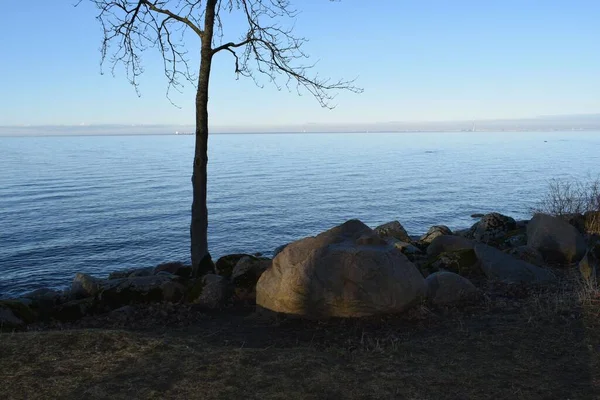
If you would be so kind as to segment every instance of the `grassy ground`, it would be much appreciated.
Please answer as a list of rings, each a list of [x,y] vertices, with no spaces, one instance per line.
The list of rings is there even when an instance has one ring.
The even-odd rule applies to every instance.
[[[520,399],[600,399],[600,310],[595,297],[557,287],[543,292],[519,288],[489,289],[478,303],[455,309],[431,309],[421,306],[408,315],[397,317],[319,322],[268,316],[247,309],[208,314],[190,307],[165,310],[158,306],[130,309],[127,316],[117,315],[87,319],[71,326],[50,326],[51,330],[0,334],[0,398],[97,399],[141,398],[206,399]]]

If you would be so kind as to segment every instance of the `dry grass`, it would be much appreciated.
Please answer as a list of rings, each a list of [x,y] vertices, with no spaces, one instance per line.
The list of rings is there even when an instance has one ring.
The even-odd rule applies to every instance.
[[[126,330],[106,330],[83,328],[72,330],[0,334],[0,397],[10,399],[165,399],[472,399],[590,399],[600,397],[600,328],[596,288],[571,290],[567,280],[564,284],[551,289],[489,287],[483,301],[456,309],[430,309],[422,305],[407,316],[397,317],[320,322],[268,317],[253,313],[224,313],[205,316],[186,326],[136,330],[136,321]]]
[[[576,214],[584,214],[588,213],[584,222],[584,228],[587,233],[594,234],[600,234],[600,177],[594,178],[590,177],[585,180],[564,180],[554,179],[549,182],[547,192],[538,205],[531,211],[535,213],[539,212],[557,216],[570,216]]]

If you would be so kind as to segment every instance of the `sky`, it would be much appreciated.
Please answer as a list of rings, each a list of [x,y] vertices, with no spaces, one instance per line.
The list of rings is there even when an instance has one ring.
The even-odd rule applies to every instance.
[[[300,12],[295,25],[298,35],[309,39],[305,49],[317,63],[318,74],[335,78],[357,78],[356,84],[365,90],[362,94],[340,92],[334,110],[323,109],[308,93],[302,96],[267,85],[260,89],[250,80],[236,77],[231,56],[220,52],[216,57],[211,75],[209,113],[211,126],[262,126],[312,123],[343,124],[397,121],[443,121],[518,118],[546,115],[600,113],[600,0],[505,0],[501,1],[461,0],[342,0],[338,2],[323,0],[292,0]],[[89,0],[73,8],[74,0],[28,0],[26,7],[21,0],[3,0],[3,22],[0,26],[0,126],[21,125],[144,124],[191,125],[194,121],[194,87],[189,85],[172,99],[178,107],[172,105],[165,95],[167,86],[159,55],[150,51],[143,53],[145,71],[140,80],[140,97],[128,82],[122,69],[113,76],[107,69],[101,74],[100,61],[101,27],[95,18],[97,11]],[[244,22],[235,16],[226,19],[226,41],[238,39]],[[185,43],[194,63],[198,60],[199,41],[190,35]]]

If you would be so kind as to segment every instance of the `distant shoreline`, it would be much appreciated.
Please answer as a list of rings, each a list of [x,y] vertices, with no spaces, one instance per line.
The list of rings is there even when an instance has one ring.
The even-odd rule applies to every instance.
[[[525,133],[582,132],[595,132],[600,133],[600,126],[599,128],[581,129],[562,129],[516,130],[482,130],[478,131],[458,130],[422,130],[388,131],[384,130],[378,131],[366,131],[362,130],[350,131],[267,131],[263,132],[259,131],[237,132],[211,132],[210,135],[274,135],[289,134],[293,135],[302,134],[337,134],[341,135],[348,134],[402,134],[425,133],[471,133],[475,134],[502,133]],[[146,136],[193,136],[195,133],[154,133],[148,132],[146,133],[76,133],[70,134],[66,133],[26,134],[0,134],[0,138],[53,137],[98,137],[102,136],[109,137]]]

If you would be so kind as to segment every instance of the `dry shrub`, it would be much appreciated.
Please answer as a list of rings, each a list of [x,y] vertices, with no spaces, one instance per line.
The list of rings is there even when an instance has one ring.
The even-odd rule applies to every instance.
[[[600,234],[600,177],[581,180],[551,179],[548,185],[548,191],[539,203],[537,207],[533,209],[533,213],[543,213],[561,217],[571,217],[574,215],[584,215],[585,231],[591,234]]]

